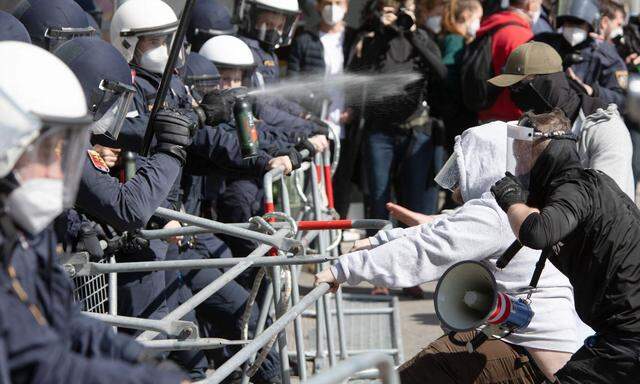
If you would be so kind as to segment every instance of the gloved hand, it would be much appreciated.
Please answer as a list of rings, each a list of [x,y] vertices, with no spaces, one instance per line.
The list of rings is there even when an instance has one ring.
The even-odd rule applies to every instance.
[[[287,170],[289,171],[284,173],[287,174],[294,170],[300,168],[301,164],[305,160],[296,148],[290,148],[285,150],[281,150],[277,152],[276,156],[279,157],[285,156],[289,158],[291,165],[291,170]]]
[[[491,192],[494,196],[498,204],[502,209],[506,213],[511,205],[518,203],[525,203],[527,199],[527,192],[517,177],[509,172],[505,172],[506,176],[494,184],[491,188]]]
[[[229,123],[233,118],[233,114],[232,112],[234,100],[234,96],[232,93],[216,90],[206,94],[200,104],[200,106],[205,116],[205,122],[207,125],[214,126],[223,123]]]
[[[175,110],[166,109],[158,112],[154,125],[154,129],[157,141],[156,152],[161,152],[174,157],[184,166],[187,154],[185,148],[191,144],[192,140],[192,136],[195,132],[197,128],[197,124],[185,114]]]
[[[328,124],[317,116],[310,114],[306,115],[306,119],[314,123],[314,129],[312,132],[313,135],[321,135],[328,136],[330,131],[330,128]]]
[[[305,137],[300,137],[295,147],[295,148],[298,152],[304,150],[304,149],[308,150],[309,154],[308,156],[303,159],[303,160],[307,160],[312,159],[316,152],[315,146],[313,144],[309,139]]]

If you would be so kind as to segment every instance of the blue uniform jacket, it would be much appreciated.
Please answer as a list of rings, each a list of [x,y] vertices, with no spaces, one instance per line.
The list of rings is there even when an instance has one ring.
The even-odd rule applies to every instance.
[[[82,315],[73,300],[72,283],[56,261],[56,237],[51,229],[46,229],[36,237],[23,237],[13,249],[11,261],[20,282],[32,303],[38,307],[47,321],[48,325],[39,325],[27,306],[9,289],[9,279],[4,270],[0,275],[0,330],[12,383],[160,383],[178,383],[184,376],[178,372],[160,371],[145,365],[134,365],[143,348],[131,338],[114,333],[111,327]]]

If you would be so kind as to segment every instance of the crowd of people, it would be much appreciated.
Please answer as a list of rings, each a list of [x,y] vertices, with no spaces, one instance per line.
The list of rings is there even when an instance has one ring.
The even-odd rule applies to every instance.
[[[238,0],[233,13],[218,0],[196,0],[182,43],[176,39],[180,18],[163,0],[121,0],[108,21],[93,0],[23,0],[0,12],[0,110],[2,114],[0,150],[0,383],[180,383],[204,379],[208,368],[226,362],[240,347],[153,353],[134,340],[139,331],[113,328],[84,315],[74,299],[73,284],[59,263],[61,253],[88,252],[93,261],[112,255],[119,262],[247,257],[257,243],[231,236],[208,234],[147,240],[138,235],[141,229],[179,228],[183,224],[154,215],[159,206],[226,223],[243,223],[264,213],[262,176],[276,167],[289,174],[316,154],[332,150],[339,160],[334,178],[335,212],[345,218],[356,195],[363,195],[367,219],[397,219],[402,227],[369,233],[334,265],[315,276],[318,283],[343,284],[374,283],[376,295],[397,287],[414,297],[422,297],[421,283],[438,280],[453,264],[466,259],[481,262],[494,274],[499,289],[528,299],[535,315],[528,325],[505,338],[486,341],[471,353],[464,346],[478,331],[443,336],[399,368],[402,383],[634,383],[640,381],[640,213],[634,202],[640,171],[640,120],[632,108],[640,105],[640,89],[627,86],[640,69],[640,3],[611,0],[369,0],[363,5],[359,25],[346,25],[349,0]],[[117,311],[122,316],[162,319],[225,272],[212,268],[119,274]],[[184,316],[209,337],[239,340],[256,270],[250,268]],[[366,75],[370,83],[394,74],[416,75],[398,91],[372,96],[381,86],[333,80]],[[272,349],[251,380],[255,383],[280,383],[280,356]],[[283,82],[300,83],[319,76],[327,80],[307,94],[267,91]],[[246,136],[237,114],[241,108],[255,117],[255,137]],[[496,262],[516,241],[524,246],[506,268],[497,268]],[[259,309],[252,307],[248,322],[249,338],[257,332]],[[529,282],[538,265],[545,266],[533,290]],[[165,98],[158,101],[163,75],[170,81]],[[180,48],[173,68],[167,69],[172,47]],[[240,371],[227,380],[240,381]]]

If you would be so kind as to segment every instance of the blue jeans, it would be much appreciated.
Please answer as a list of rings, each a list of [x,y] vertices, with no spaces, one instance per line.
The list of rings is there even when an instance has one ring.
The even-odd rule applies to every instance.
[[[370,132],[366,140],[366,162],[369,185],[369,212],[368,217],[376,219],[388,219],[389,215],[385,205],[391,198],[391,188],[393,184],[399,204],[403,205],[412,210],[425,214],[434,214],[437,209],[438,187],[434,185],[433,180],[436,161],[441,165],[444,160],[444,149],[440,147],[436,148],[431,137],[427,134],[414,132],[408,133],[393,133],[377,130]]]

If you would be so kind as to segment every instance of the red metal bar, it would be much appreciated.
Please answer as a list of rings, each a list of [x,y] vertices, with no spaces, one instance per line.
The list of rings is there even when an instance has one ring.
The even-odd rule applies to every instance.
[[[311,230],[342,229],[349,229],[353,228],[353,220],[331,220],[327,221],[298,221],[298,230]]]
[[[335,208],[334,201],[334,195],[332,182],[330,165],[326,164],[324,166],[324,170],[325,188],[328,200],[328,207],[329,209],[333,209]]]

